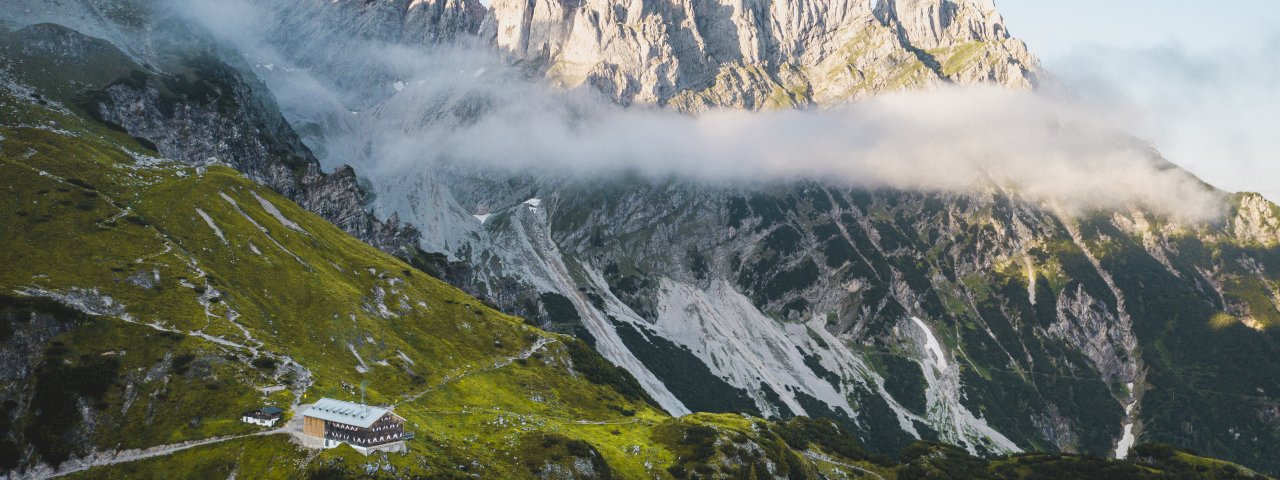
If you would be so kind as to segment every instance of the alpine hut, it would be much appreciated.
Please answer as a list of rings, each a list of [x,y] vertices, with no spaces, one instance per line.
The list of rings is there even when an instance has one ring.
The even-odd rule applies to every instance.
[[[404,419],[386,408],[372,406],[327,398],[322,398],[303,413],[303,434],[323,440],[323,448],[333,448],[345,443],[366,455],[376,451],[400,452],[405,450]]]

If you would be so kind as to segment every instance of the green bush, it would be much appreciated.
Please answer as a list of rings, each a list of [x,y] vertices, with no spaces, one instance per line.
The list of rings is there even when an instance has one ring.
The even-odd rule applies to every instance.
[[[267,370],[271,370],[275,369],[277,362],[273,358],[267,357],[257,357],[250,363],[256,368]]]
[[[539,433],[527,437],[522,441],[521,454],[525,467],[534,475],[540,475],[548,465],[556,464],[575,472],[580,460],[588,461],[594,474],[593,478],[604,479],[612,479],[612,470],[595,447],[586,441],[570,438],[563,435],[552,433]]]
[[[818,419],[807,417],[796,417],[778,426],[777,433],[779,437],[783,439],[788,446],[798,451],[805,451],[814,445],[826,452],[839,455],[851,460],[860,461],[869,461],[884,466],[892,466],[897,464],[887,456],[870,454],[856,442],[855,437],[830,419]]]
[[[64,358],[67,349],[58,342],[51,342],[51,346],[46,350],[45,359],[37,368],[35,390],[32,401],[33,413],[24,430],[25,437],[31,443],[42,460],[53,465],[59,465],[76,453],[74,437],[79,428],[82,416],[78,408],[79,398],[87,398],[95,408],[103,408],[102,403],[109,389],[116,380],[120,366],[116,358],[97,355],[82,355],[75,359]]]
[[[172,370],[175,374],[182,375],[188,371],[191,363],[194,359],[194,355],[188,354],[180,355],[174,358],[172,364]]]

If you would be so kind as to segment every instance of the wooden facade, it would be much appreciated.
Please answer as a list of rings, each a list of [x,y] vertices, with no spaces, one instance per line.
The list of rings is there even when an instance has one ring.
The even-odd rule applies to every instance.
[[[321,419],[304,415],[303,428],[304,435],[305,434],[321,438],[325,436],[325,427],[326,421]]]

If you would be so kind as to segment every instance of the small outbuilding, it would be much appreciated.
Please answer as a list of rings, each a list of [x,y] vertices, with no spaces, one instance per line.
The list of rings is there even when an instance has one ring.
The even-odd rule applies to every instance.
[[[260,409],[244,413],[241,420],[246,423],[269,427],[274,425],[281,419],[283,412],[281,408],[270,406],[265,406]]]

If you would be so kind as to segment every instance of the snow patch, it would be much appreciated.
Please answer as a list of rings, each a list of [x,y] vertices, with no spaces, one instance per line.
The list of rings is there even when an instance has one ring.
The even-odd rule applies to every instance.
[[[298,256],[289,250],[272,237],[268,230],[247,214],[239,205],[235,200],[224,192],[219,192],[219,195],[233,206],[241,215],[261,232],[269,240],[280,249],[291,256],[297,261],[305,267],[310,268],[308,264]]]
[[[1130,397],[1128,403],[1125,407],[1125,415],[1126,419],[1123,424],[1123,429],[1122,436],[1118,443],[1114,454],[1114,458],[1119,459],[1125,459],[1130,449],[1136,441],[1136,437],[1133,431],[1134,425],[1133,413],[1137,405],[1137,400],[1134,394],[1134,383],[1129,381],[1126,385]]]
[[[252,195],[256,198],[263,208],[283,225],[293,230],[304,233],[307,233],[301,226],[285,217],[274,204],[262,197],[255,191],[251,191]]]
[[[397,92],[403,91],[406,87],[406,84],[402,81],[397,81],[393,83],[392,88]]]
[[[414,365],[415,363],[409,356],[402,351],[397,351],[397,356],[402,360],[411,365]]]
[[[924,331],[926,338],[926,348],[934,356],[935,366],[939,372],[946,371],[948,365],[944,354],[940,344],[926,324],[920,319],[913,316],[911,318],[915,324],[919,326]]]
[[[348,346],[351,353],[357,358],[358,364],[355,368],[359,373],[365,373],[369,370],[368,366],[364,360],[357,351],[354,346],[355,345],[349,343]]]
[[[1036,276],[1034,267],[1029,257],[1025,259],[1025,268],[1028,285],[1027,289],[1029,302],[1032,306],[1036,305]]]
[[[477,219],[483,225],[492,214],[476,214],[472,216]]]
[[[222,243],[227,244],[229,243],[220,229],[209,215],[200,208],[196,208],[197,213],[207,224],[211,228]]]
[[[523,204],[527,205],[535,209],[541,206],[542,199],[536,198],[532,198],[523,202]]]

